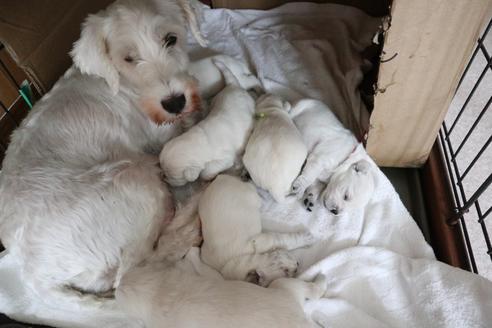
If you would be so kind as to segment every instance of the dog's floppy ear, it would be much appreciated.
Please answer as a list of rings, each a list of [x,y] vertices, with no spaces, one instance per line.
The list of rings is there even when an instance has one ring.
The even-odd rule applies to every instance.
[[[108,18],[101,14],[89,15],[82,26],[82,30],[80,39],[74,43],[74,46],[70,54],[76,67],[78,67],[82,73],[97,75],[105,79],[114,95],[119,91],[119,74],[113,64],[109,55],[109,51],[106,39],[108,30]]]
[[[184,16],[187,22],[191,32],[198,43],[203,47],[207,46],[208,42],[203,36],[200,31],[198,24],[195,8],[191,2],[194,0],[178,0],[178,3],[181,7],[184,13]]]

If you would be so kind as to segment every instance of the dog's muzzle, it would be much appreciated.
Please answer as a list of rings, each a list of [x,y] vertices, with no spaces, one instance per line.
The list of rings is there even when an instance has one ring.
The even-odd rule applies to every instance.
[[[185,107],[186,103],[186,98],[182,93],[181,95],[172,97],[161,101],[161,104],[164,109],[168,112],[174,114],[178,114],[182,112]]]

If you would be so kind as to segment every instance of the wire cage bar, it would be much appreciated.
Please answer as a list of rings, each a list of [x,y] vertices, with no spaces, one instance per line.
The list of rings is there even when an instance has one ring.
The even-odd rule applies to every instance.
[[[480,268],[490,270],[492,269],[492,249],[490,223],[487,219],[492,211],[492,195],[490,197],[492,180],[492,163],[485,159],[485,164],[478,169],[479,161],[483,162],[486,155],[492,151],[490,145],[492,141],[492,129],[488,129],[491,118],[486,116],[490,113],[490,106],[492,102],[492,85],[487,84],[487,74],[492,75],[492,58],[486,44],[492,44],[491,19],[488,23],[482,35],[478,38],[476,47],[469,61],[459,82],[457,91],[463,88],[463,83],[469,73],[472,66],[482,62],[486,62],[473,85],[466,96],[465,100],[452,120],[446,119],[439,132],[439,141],[445,162],[448,176],[454,198],[454,213],[446,222],[450,225],[459,225],[465,242],[467,254],[473,272],[479,273]],[[479,94],[487,100],[474,118],[475,113],[470,110],[470,105]],[[477,257],[485,255],[477,253],[476,246],[480,243],[485,244],[485,251],[490,261],[478,265]],[[469,229],[476,228],[477,222],[484,240],[476,240],[476,234],[471,234]],[[467,184],[471,178],[482,179],[479,184],[470,190]],[[480,125],[487,127],[480,133],[480,139],[471,142]],[[464,155],[464,150],[467,146],[476,151],[472,154]],[[464,118],[473,118],[468,130],[460,135],[456,130],[464,131],[471,121]],[[485,203],[487,207],[484,211],[482,208]],[[469,145],[474,142],[473,148]]]

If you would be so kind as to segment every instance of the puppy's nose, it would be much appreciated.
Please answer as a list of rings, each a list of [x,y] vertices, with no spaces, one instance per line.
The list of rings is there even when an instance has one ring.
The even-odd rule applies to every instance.
[[[162,106],[167,112],[175,114],[182,112],[186,104],[186,100],[185,96],[182,94],[178,96],[173,96],[170,98],[161,101]]]
[[[339,211],[337,207],[335,207],[331,209],[330,212],[335,215],[338,215]]]

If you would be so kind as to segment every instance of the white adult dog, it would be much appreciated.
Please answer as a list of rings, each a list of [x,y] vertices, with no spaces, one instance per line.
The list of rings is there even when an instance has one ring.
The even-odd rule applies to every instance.
[[[301,173],[292,184],[292,192],[300,196],[304,196],[306,189],[314,184],[318,180],[322,182],[326,182],[333,172],[335,168],[345,161],[351,152],[353,152],[358,143],[354,135],[347,129],[346,129],[326,105],[320,101],[312,99],[304,99],[297,102],[292,108],[290,113],[293,120],[303,137],[304,141],[308,148],[308,154],[306,162]],[[312,200],[305,197],[305,203],[309,206]],[[316,193],[311,190],[307,195]]]
[[[116,291],[117,302],[127,313],[143,321],[146,328],[175,327],[227,328],[233,327],[242,328],[272,328],[276,327],[289,328],[317,327],[314,322],[306,318],[303,309],[306,300],[316,300],[324,295],[326,288],[326,278],[319,274],[312,283],[292,278],[281,278],[272,282],[268,288],[264,288],[240,281],[229,281],[196,275],[178,266],[167,266],[163,263],[151,263],[132,269],[124,276],[120,285]],[[195,262],[195,266],[203,265],[199,259],[196,247],[187,255],[186,259]]]
[[[222,62],[216,61],[215,64],[222,70],[227,86],[214,98],[210,112],[206,118],[181,135],[166,143],[160,155],[160,163],[168,182],[174,186],[180,186],[196,180],[200,177],[205,180],[211,180],[218,174],[238,164],[239,156],[243,153],[245,145],[253,127],[253,115],[255,107],[255,102],[252,96],[246,90],[241,87],[240,83],[230,70]]]
[[[253,184],[241,181],[238,177],[226,175],[219,175],[207,188],[200,199],[198,211],[202,226],[203,243],[201,256],[204,262],[219,271],[225,279],[250,281],[265,286],[277,278],[294,275],[297,269],[298,263],[289,255],[288,251],[294,249],[310,245],[315,241],[309,232],[281,233],[262,233],[262,229],[260,213],[261,200]]]
[[[278,96],[267,94],[257,100],[255,112],[256,121],[254,129],[246,146],[243,163],[246,170],[256,185],[268,191],[277,202],[283,202],[285,198],[291,191],[291,187],[294,180],[299,174],[307,155],[307,148],[304,143],[301,135],[287,113],[292,109],[290,103],[284,101]]]
[[[184,49],[187,21],[198,40],[202,43],[192,8],[186,0],[149,0],[143,1],[121,0],[95,15],[89,16],[83,26],[82,33],[71,53],[74,65],[38,103],[14,134],[4,161],[0,181],[0,238],[7,249],[16,254],[23,263],[23,280],[43,296],[58,295],[59,302],[65,306],[68,297],[104,293],[115,287],[124,271],[150,254],[163,229],[173,216],[174,205],[167,187],[160,179],[157,156],[164,143],[180,130],[178,125],[158,125],[199,109],[195,79],[185,73],[189,60]]]

